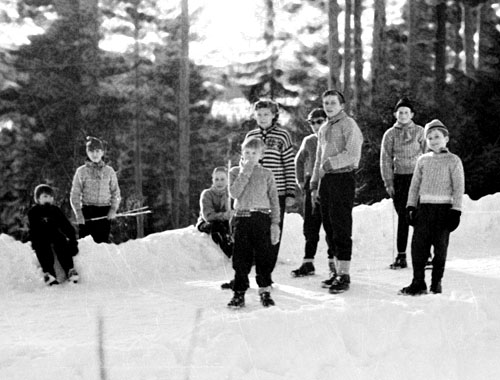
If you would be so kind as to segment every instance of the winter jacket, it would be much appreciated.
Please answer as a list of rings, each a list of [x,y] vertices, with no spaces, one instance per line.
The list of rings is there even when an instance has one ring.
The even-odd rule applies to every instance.
[[[37,204],[28,211],[29,229],[30,239],[34,248],[41,243],[53,242],[62,238],[68,241],[76,242],[76,234],[72,225],[59,207],[54,205],[46,204],[43,205]]]
[[[107,165],[102,161],[98,163],[88,161],[77,169],[73,179],[70,197],[70,201],[77,220],[77,224],[84,224],[85,220],[82,211],[82,206],[110,206],[111,210],[116,212],[119,206],[120,200],[120,191],[116,174],[113,168]]]

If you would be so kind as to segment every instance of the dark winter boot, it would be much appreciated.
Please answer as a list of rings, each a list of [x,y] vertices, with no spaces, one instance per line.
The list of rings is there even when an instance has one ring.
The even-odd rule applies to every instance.
[[[47,272],[45,273],[44,274],[44,281],[46,285],[50,286],[59,284],[58,280],[51,274]]]
[[[314,266],[312,262],[305,262],[297,269],[292,271],[291,273],[292,277],[302,277],[306,276],[313,275],[315,274],[315,270]]]
[[[264,307],[274,306],[275,304],[274,300],[271,297],[270,292],[261,292],[260,295],[261,302]]]
[[[235,291],[233,295],[233,297],[230,301],[227,306],[231,308],[241,308],[245,306],[245,300],[244,295],[245,297],[245,292],[243,291]]]
[[[427,294],[427,287],[425,281],[421,280],[413,280],[411,284],[408,286],[401,289],[398,293],[398,294],[402,295],[406,295],[415,296],[420,295]]]
[[[337,276],[336,272],[330,272],[330,277],[327,279],[322,281],[321,284],[322,288],[330,288],[330,287],[333,283],[335,280],[335,279]]]
[[[232,290],[234,287],[234,280],[232,280],[226,283],[221,284],[221,289],[228,289]]]
[[[430,292],[433,294],[441,294],[442,292],[442,290],[441,281],[440,281],[436,283],[433,282],[430,287]]]
[[[73,268],[72,268],[68,271],[67,275],[68,281],[75,283],[77,283],[79,280],[79,275],[75,269]]]
[[[334,294],[336,294],[344,292],[348,290],[349,290],[350,284],[350,275],[346,274],[342,274],[335,277],[329,289],[329,293]]]
[[[390,264],[390,269],[394,269],[394,270],[407,268],[407,264],[406,255],[405,253],[398,253],[397,257],[395,259],[394,263]]]

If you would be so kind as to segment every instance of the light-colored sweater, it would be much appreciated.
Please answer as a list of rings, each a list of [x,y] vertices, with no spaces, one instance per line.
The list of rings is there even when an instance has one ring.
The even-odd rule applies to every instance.
[[[451,204],[453,209],[457,210],[461,210],[464,191],[464,172],[462,163],[459,157],[445,149],[439,153],[431,152],[424,154],[418,159],[412,179],[408,196],[407,206],[416,207],[419,202],[425,204]]]
[[[87,161],[86,164],[81,166],[77,169],[73,179],[70,197],[70,202],[78,224],[84,224],[85,220],[82,211],[82,206],[110,206],[110,210],[116,212],[119,206],[120,200],[120,191],[116,174],[113,168],[107,165],[102,161],[98,163]]]
[[[266,209],[270,210],[271,224],[279,224],[280,220],[280,209],[277,188],[272,171],[257,164],[250,175],[244,173],[241,167],[233,167],[230,171],[230,184],[229,193],[231,197],[235,199],[234,208],[238,217],[238,211],[250,211],[256,209]]]
[[[228,197],[228,192],[227,187],[221,190],[216,189],[212,186],[211,188],[203,190],[200,197],[200,218],[207,222],[220,221],[227,220],[226,216]]]
[[[312,177],[315,162],[318,138],[316,134],[311,134],[303,139],[301,146],[295,158],[295,171],[297,183],[305,183],[307,177]]]
[[[406,125],[403,125],[397,122],[384,133],[381,144],[380,163],[380,169],[382,178],[386,187],[394,186],[394,174],[413,174],[417,160],[425,151],[426,142],[423,134],[424,129],[412,121]]]
[[[311,181],[311,189],[317,188],[319,180],[323,177],[325,173],[341,173],[353,171],[358,167],[361,156],[361,151],[363,140],[363,136],[356,122],[343,111],[341,111],[326,123],[322,125],[318,133],[318,143],[315,164],[313,174]]]

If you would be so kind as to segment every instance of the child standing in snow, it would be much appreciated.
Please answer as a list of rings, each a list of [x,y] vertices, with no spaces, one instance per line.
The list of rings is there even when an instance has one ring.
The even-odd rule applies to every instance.
[[[424,135],[430,152],[423,155],[418,159],[410,186],[407,205],[407,215],[410,225],[414,226],[411,251],[413,270],[413,279],[410,285],[400,290],[400,294],[413,296],[427,293],[427,287],[425,281],[425,265],[430,253],[430,247],[434,246],[434,255],[430,291],[435,294],[442,292],[441,282],[444,272],[450,233],[458,227],[460,221],[462,201],[464,190],[464,173],[462,163],[459,157],[449,152],[446,146],[449,140],[448,130],[442,122],[436,119],[428,123],[424,129]]]
[[[201,232],[210,234],[214,242],[219,245],[226,256],[230,258],[232,255],[232,243],[230,233],[229,220],[230,222],[231,212],[228,208],[227,168],[223,167],[216,167],[212,174],[212,186],[208,189],[203,190],[200,197],[200,215],[197,224],[197,229]]]
[[[263,141],[265,145],[265,149],[262,156],[262,166],[272,171],[276,182],[278,193],[280,209],[280,219],[279,226],[281,235],[283,227],[284,215],[287,207],[292,207],[295,203],[295,178],[294,157],[292,141],[289,133],[278,123],[279,111],[279,105],[270,99],[261,99],[254,104],[254,116],[259,128],[249,131],[245,138],[256,137]],[[274,268],[279,252],[280,243],[278,242],[273,248],[275,256]]]
[[[102,159],[104,154],[104,143],[100,139],[93,137],[87,137],[86,147],[86,151],[88,159],[85,164],[81,166],[77,169],[73,179],[70,197],[70,201],[79,227],[79,234],[80,238],[84,237],[90,234],[96,243],[108,243],[110,234],[111,220],[115,218],[120,200],[120,191],[116,174],[113,168],[105,164]],[[95,218],[100,218],[96,220],[91,220]]]
[[[239,167],[233,167],[230,171],[230,196],[235,199],[233,269],[235,270],[234,285],[234,294],[228,305],[230,307],[239,308],[244,306],[245,302],[244,295],[249,286],[248,276],[255,261],[256,279],[262,304],[266,307],[274,304],[270,294],[272,281],[271,276],[275,263],[273,248],[278,242],[280,237],[279,220],[280,215],[278,193],[273,173],[259,164],[265,148],[264,142],[257,138],[249,138],[242,143],[242,158]]]
[[[28,213],[29,227],[29,232],[32,245],[44,274],[44,281],[49,286],[58,284],[54,267],[54,253],[57,258],[69,281],[73,282],[77,282],[79,278],[77,271],[74,269],[73,258],[78,252],[78,244],[76,238],[75,230],[60,208],[54,205],[54,191],[49,185],[41,184],[36,187],[34,193],[34,198],[36,205],[31,208]]]
[[[385,185],[386,191],[393,200],[394,207],[398,216],[397,237],[397,247],[398,253],[394,261],[390,266],[391,269],[401,269],[407,267],[406,250],[409,231],[409,226],[406,219],[406,206],[409,188],[417,159],[424,152],[425,146],[425,139],[423,135],[423,127],[415,124],[412,120],[414,116],[413,107],[410,101],[406,98],[402,98],[396,103],[394,114],[396,118],[396,123],[384,133],[381,145],[380,162],[381,175]]]
[[[327,116],[322,108],[316,108],[309,113],[307,120],[313,133],[303,139],[301,146],[295,158],[295,172],[298,185],[303,194],[303,212],[304,216],[303,225],[303,233],[305,237],[305,253],[302,264],[299,268],[291,272],[293,277],[300,277],[315,274],[314,260],[319,240],[319,234],[322,223],[321,209],[318,201],[313,205],[311,198],[310,181],[314,167],[318,139],[317,134],[322,124],[327,120]],[[328,248],[328,255],[329,266],[331,270],[335,267],[332,249]],[[332,233],[326,233],[326,239],[329,247],[330,247],[329,237]],[[329,224],[327,220],[324,228],[329,231]]]

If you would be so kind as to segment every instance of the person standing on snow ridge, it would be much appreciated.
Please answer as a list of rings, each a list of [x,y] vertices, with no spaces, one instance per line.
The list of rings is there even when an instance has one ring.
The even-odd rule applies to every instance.
[[[79,238],[91,235],[96,243],[109,243],[111,222],[116,216],[120,201],[120,191],[116,174],[113,168],[103,162],[104,148],[104,143],[100,139],[93,137],[87,137],[86,148],[86,152],[88,159],[85,163],[77,169],[73,179],[70,197],[70,202],[76,217],[76,220],[79,226]],[[97,220],[90,220],[94,218],[102,218]]]
[[[334,294],[344,292],[350,288],[350,265],[352,254],[352,211],[355,193],[355,171],[358,167],[361,156],[363,136],[356,122],[344,112],[345,100],[343,94],[336,90],[327,90],[322,94],[323,108],[329,120],[320,129],[318,133],[318,145],[313,175],[311,179],[311,186],[313,202],[319,197],[324,225],[330,224],[331,229],[329,238],[334,255],[337,259],[338,267],[334,268],[332,277],[322,284],[329,287],[329,292]]]
[[[402,98],[397,103],[395,107],[394,114],[396,118],[396,123],[384,133],[381,144],[380,163],[380,169],[382,178],[387,192],[393,200],[393,204],[398,217],[397,234],[397,247],[398,253],[394,261],[390,266],[391,269],[401,269],[407,267],[406,252],[409,230],[409,226],[406,220],[406,206],[409,188],[417,159],[425,150],[425,139],[423,133],[423,127],[417,125],[413,122],[414,112],[413,104],[406,98]]]
[[[436,119],[428,123],[424,129],[424,135],[430,152],[423,155],[417,161],[410,187],[407,205],[407,215],[409,224],[414,226],[411,249],[413,272],[413,279],[410,285],[401,289],[398,294],[414,296],[427,293],[427,286],[425,282],[425,266],[430,253],[431,245],[434,249],[434,254],[430,292],[436,294],[442,293],[442,287],[441,282],[444,272],[450,233],[456,229],[460,222],[462,202],[464,191],[464,172],[462,162],[458,156],[450,152],[446,146],[449,140],[449,131],[442,122]]]

